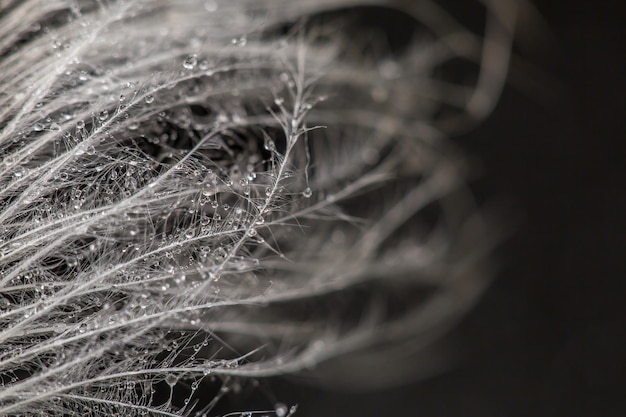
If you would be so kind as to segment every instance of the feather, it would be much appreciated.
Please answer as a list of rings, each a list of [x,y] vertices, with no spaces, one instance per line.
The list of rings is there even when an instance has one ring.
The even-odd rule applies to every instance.
[[[495,46],[470,32],[430,2],[337,0],[187,1],[144,0],[10,1],[0,2],[0,415],[35,415],[46,409],[52,415],[199,415],[210,412],[236,381],[294,372],[314,373],[318,364],[348,357],[347,370],[336,383],[391,381],[407,359],[434,342],[472,306],[489,279],[488,254],[494,241],[464,182],[468,165],[447,139],[447,128],[472,116],[485,117],[506,72],[510,39],[498,31]],[[360,5],[401,11],[416,22],[410,39],[393,49],[377,33],[367,37],[358,18]],[[473,67],[475,83],[447,81],[443,68],[461,59]],[[210,401],[200,397],[199,387],[212,379],[223,387]],[[394,349],[394,359],[361,353],[373,349]],[[511,15],[489,5],[492,20]],[[282,405],[275,411],[284,417],[296,412]],[[474,112],[478,96],[485,110]],[[491,82],[484,81],[485,70],[491,71]]]

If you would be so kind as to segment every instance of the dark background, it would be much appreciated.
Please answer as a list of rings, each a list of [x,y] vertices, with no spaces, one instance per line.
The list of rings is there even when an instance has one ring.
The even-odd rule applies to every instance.
[[[619,1],[543,1],[538,4],[548,35],[523,56],[542,71],[535,86],[507,86],[495,113],[476,130],[456,140],[463,149],[484,162],[484,178],[478,183],[479,193],[505,196],[520,216],[516,234],[496,253],[501,272],[475,309],[455,330],[455,340],[462,344],[463,357],[451,370],[421,381],[383,392],[353,393],[325,391],[295,384],[291,381],[279,379],[262,382],[265,399],[250,401],[255,404],[271,404],[272,398],[299,405],[297,416],[344,416],[375,417],[396,416],[568,416],[626,416],[626,284],[626,221],[624,127],[626,90],[623,81],[625,67],[624,14]]]

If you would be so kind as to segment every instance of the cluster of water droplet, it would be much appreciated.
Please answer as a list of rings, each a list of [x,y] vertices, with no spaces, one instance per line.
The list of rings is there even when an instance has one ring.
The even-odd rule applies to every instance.
[[[117,412],[107,399],[135,405],[141,414],[156,404],[163,409],[185,411],[203,379],[238,368],[244,360],[219,358],[220,344],[211,344],[205,311],[224,300],[260,296],[272,283],[261,276],[261,258],[276,251],[266,240],[271,234],[272,221],[303,196],[309,199],[313,192],[284,150],[294,148],[297,132],[287,133],[266,124],[272,117],[261,100],[251,110],[240,107],[241,90],[229,89],[236,101],[208,103],[205,95],[222,79],[209,61],[194,53],[184,56],[178,82],[167,81],[171,74],[163,73],[161,81],[112,83],[107,71],[90,71],[83,64],[70,65],[59,84],[64,90],[90,87],[84,100],[99,100],[97,105],[89,107],[77,102],[60,111],[42,115],[44,103],[37,103],[31,130],[20,132],[15,141],[3,147],[2,202],[0,240],[0,326],[20,321],[13,331],[1,333],[0,385],[9,387],[36,373],[50,375],[40,389],[45,393],[50,387],[67,383],[55,370],[76,355],[88,358],[71,369],[90,368],[94,378],[106,376],[96,371],[120,372],[106,383],[76,390],[76,394],[104,400],[90,412]],[[191,387],[182,404],[175,404],[173,393],[181,379]],[[157,401],[159,380],[171,389],[164,403]],[[165,332],[161,328],[191,328],[195,337],[177,331]],[[232,38],[232,46],[246,47],[247,36]],[[293,412],[281,405],[276,407],[276,416],[284,417]],[[15,370],[32,360],[25,374]],[[134,332],[140,332],[126,343],[119,342]],[[176,95],[160,98],[175,86]],[[252,124],[247,120],[261,116],[266,119]],[[145,369],[146,374],[138,379],[131,375]],[[205,9],[214,10],[213,2],[206,2]],[[198,74],[188,80],[184,72]],[[265,97],[272,95],[265,84]],[[229,392],[226,384],[219,395]],[[70,336],[76,343],[64,342]]]

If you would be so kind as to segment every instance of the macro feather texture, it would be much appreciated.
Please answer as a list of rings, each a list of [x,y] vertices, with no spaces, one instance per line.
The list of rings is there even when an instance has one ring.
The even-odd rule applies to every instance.
[[[131,1],[89,0],[3,1],[0,5],[0,415],[208,415],[221,397],[242,381],[302,370],[316,376],[316,365],[344,358],[342,376],[330,373],[334,384],[383,385],[413,373],[408,359],[437,339],[473,305],[490,277],[487,256],[494,241],[465,184],[468,166],[447,139],[449,131],[485,117],[494,106],[506,75],[514,18],[514,2],[486,2],[487,27],[483,36],[472,33],[430,1],[341,0]],[[391,48],[379,31],[359,31],[364,6],[403,13],[416,23],[403,45]],[[198,396],[200,386],[211,381],[222,386],[210,400]],[[462,81],[447,78],[451,67],[468,67]],[[275,415],[290,416],[296,409],[279,409]]]

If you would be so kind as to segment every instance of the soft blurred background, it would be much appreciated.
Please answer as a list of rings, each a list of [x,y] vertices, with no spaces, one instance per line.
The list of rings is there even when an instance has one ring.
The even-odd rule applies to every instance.
[[[386,417],[399,415],[427,417],[434,416],[626,416],[626,196],[624,182],[626,176],[624,58],[624,14],[619,1],[603,2],[548,0],[535,3],[542,18],[534,22],[522,21],[521,28],[525,33],[539,28],[540,34],[517,54],[541,71],[513,65],[517,74],[508,85],[493,115],[475,130],[455,139],[458,144],[483,164],[483,176],[474,187],[483,202],[510,208],[504,218],[517,220],[517,233],[497,250],[498,276],[475,308],[446,341],[461,352],[447,368],[433,377],[381,392],[351,393],[312,388],[289,379],[264,380],[255,396],[245,400],[260,409],[276,401],[299,404],[298,416]],[[463,14],[463,6],[449,1],[450,9]],[[241,399],[233,399],[224,409],[241,406]]]

